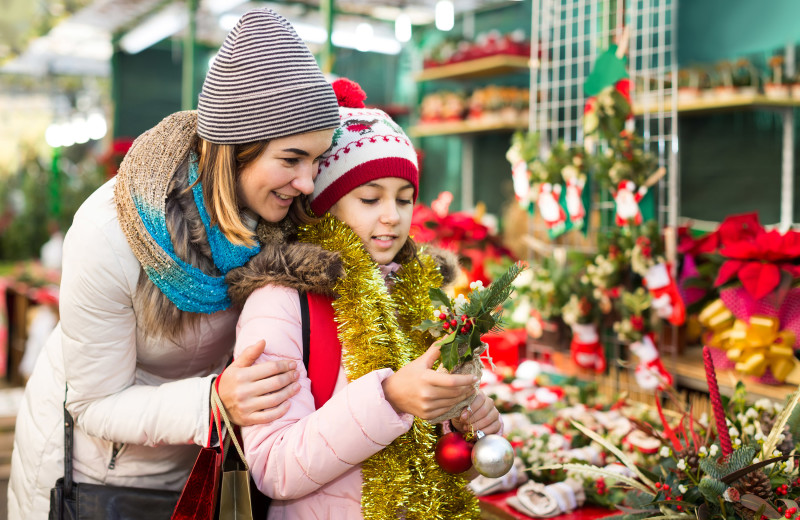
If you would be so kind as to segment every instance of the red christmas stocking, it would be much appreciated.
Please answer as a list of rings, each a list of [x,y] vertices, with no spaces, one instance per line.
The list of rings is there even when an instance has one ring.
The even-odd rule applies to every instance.
[[[678,288],[671,274],[671,266],[667,263],[659,263],[649,268],[644,279],[644,283],[652,295],[652,307],[661,318],[667,320],[674,325],[679,326],[685,322],[686,314],[685,305],[679,293]]]
[[[592,323],[588,324],[576,324],[572,326],[573,334],[570,347],[571,359],[578,366],[585,369],[593,370],[598,373],[604,372],[606,368],[606,360],[602,344],[600,343],[596,325]]]
[[[585,183],[585,180],[577,179],[571,179],[566,181],[566,202],[571,222],[576,225],[582,225],[585,215],[585,208],[583,204],[582,195]]]
[[[566,221],[566,215],[559,203],[559,199],[562,186],[549,183],[542,183],[539,189],[539,193],[537,199],[537,205],[541,215],[549,229],[556,229],[562,227]]]
[[[647,188],[643,186],[637,189],[635,183],[631,181],[621,181],[613,195],[616,205],[616,221],[617,225],[622,226],[629,224],[638,225],[642,224],[642,216],[639,203],[647,192]]]
[[[639,358],[639,362],[635,370],[635,377],[637,382],[642,389],[648,390],[663,389],[665,386],[672,385],[673,381],[671,374],[667,372],[660,358],[660,354],[655,343],[655,338],[652,333],[648,333],[643,337],[641,341],[635,342],[630,345],[631,351]]]

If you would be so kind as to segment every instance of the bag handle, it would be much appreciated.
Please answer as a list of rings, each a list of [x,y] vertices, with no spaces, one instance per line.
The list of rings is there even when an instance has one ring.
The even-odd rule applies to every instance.
[[[235,447],[246,470],[249,471],[249,467],[232,425],[219,396],[216,384],[211,385],[211,399],[214,406],[212,411],[214,415],[214,422],[217,429],[218,427],[219,438],[222,439],[221,427],[218,414],[221,415],[229,434],[229,436]]]
[[[72,454],[73,450],[73,435],[74,421],[66,407],[67,392],[68,386],[65,384],[64,417],[64,430],[65,434],[64,439],[64,490],[65,496],[69,497],[72,493],[73,483]]]

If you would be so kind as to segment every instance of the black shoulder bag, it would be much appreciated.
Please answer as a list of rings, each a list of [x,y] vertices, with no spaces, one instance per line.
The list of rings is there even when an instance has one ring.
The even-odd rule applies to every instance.
[[[55,487],[51,489],[49,520],[107,520],[170,519],[181,492],[157,489],[111,486],[74,482],[72,473],[73,419],[65,407],[64,411],[65,429],[64,462],[65,470],[64,477],[57,480]]]

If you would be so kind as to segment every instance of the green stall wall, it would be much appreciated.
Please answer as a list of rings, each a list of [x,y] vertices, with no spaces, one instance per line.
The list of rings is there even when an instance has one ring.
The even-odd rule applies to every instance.
[[[717,221],[732,213],[757,210],[766,224],[779,221],[782,134],[782,119],[774,112],[760,110],[681,116],[679,125],[681,167],[680,214],[691,218]],[[800,41],[800,0],[769,0],[761,3],[748,0],[682,0],[678,5],[678,64],[683,67],[746,56],[761,66],[775,51],[781,51],[787,43]],[[527,73],[464,82],[454,81],[415,82],[411,73],[421,61],[421,51],[448,37],[461,37],[466,21],[460,15],[453,30],[444,33],[431,26],[414,28],[413,39],[397,57],[337,48],[333,72],[359,82],[368,94],[367,104],[389,109],[404,106],[406,110],[391,113],[406,129],[414,120],[412,114],[425,93],[445,89],[466,92],[491,83],[527,86]],[[170,113],[180,110],[181,74],[181,42],[165,41],[134,56],[118,52],[113,57],[113,77],[115,108],[114,136],[137,136]],[[454,194],[453,211],[461,208],[463,138],[456,135],[414,139],[422,158],[420,200],[428,204],[444,189]],[[509,133],[474,135],[474,200],[484,202],[490,212],[498,213],[514,198],[505,153],[509,144]],[[531,1],[527,0],[476,13],[473,19],[474,35],[496,28],[502,33],[521,28],[530,35]],[[196,56],[197,86],[201,85],[211,55],[217,50],[200,44]],[[795,203],[795,222],[800,222],[800,203]],[[795,181],[795,200],[800,200],[800,182]],[[795,135],[800,134],[800,118],[796,117]],[[795,138],[795,156],[800,158],[800,148]]]
[[[731,214],[752,211],[759,212],[762,223],[778,223],[780,216],[781,171],[783,132],[782,118],[772,110],[747,110],[727,113],[680,116],[679,122],[681,185],[680,195],[681,215],[697,219],[718,221]],[[712,65],[719,61],[746,57],[762,69],[770,56],[800,41],[800,3],[796,0],[769,0],[762,2],[747,0],[682,0],[678,5],[678,67]],[[795,165],[794,222],[800,222],[800,183]],[[800,132],[800,120],[795,108],[794,153],[796,160],[800,160],[800,150],[797,137]]]
[[[181,109],[182,61],[182,41],[165,41],[133,55],[117,50],[112,57],[112,83],[114,107],[114,137],[135,137],[153,126],[166,116]],[[195,77],[198,93],[208,67],[208,61],[217,49],[199,43],[195,55]]]

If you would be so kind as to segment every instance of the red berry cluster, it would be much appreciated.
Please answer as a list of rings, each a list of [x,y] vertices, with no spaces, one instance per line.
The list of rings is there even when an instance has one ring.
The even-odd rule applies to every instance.
[[[775,489],[776,494],[784,496],[788,494],[789,489],[787,484],[783,484],[779,486]]]
[[[458,329],[463,334],[468,333],[472,327],[472,323],[468,319],[466,315],[460,315],[460,317],[453,317],[447,314],[443,313],[439,315],[439,319],[443,321],[443,330],[448,333]]]
[[[656,488],[664,492],[665,498],[667,500],[683,501],[683,495],[672,495],[672,488],[667,484],[663,484],[660,482],[656,482],[655,485]],[[678,505],[676,508],[679,512],[683,510],[683,506]]]
[[[599,477],[596,482],[596,491],[598,495],[605,495],[607,492],[607,487],[605,482],[603,478]]]
[[[794,516],[797,512],[797,507],[791,507],[787,509],[786,510],[784,514],[784,515],[786,519],[790,519],[794,517]]]

